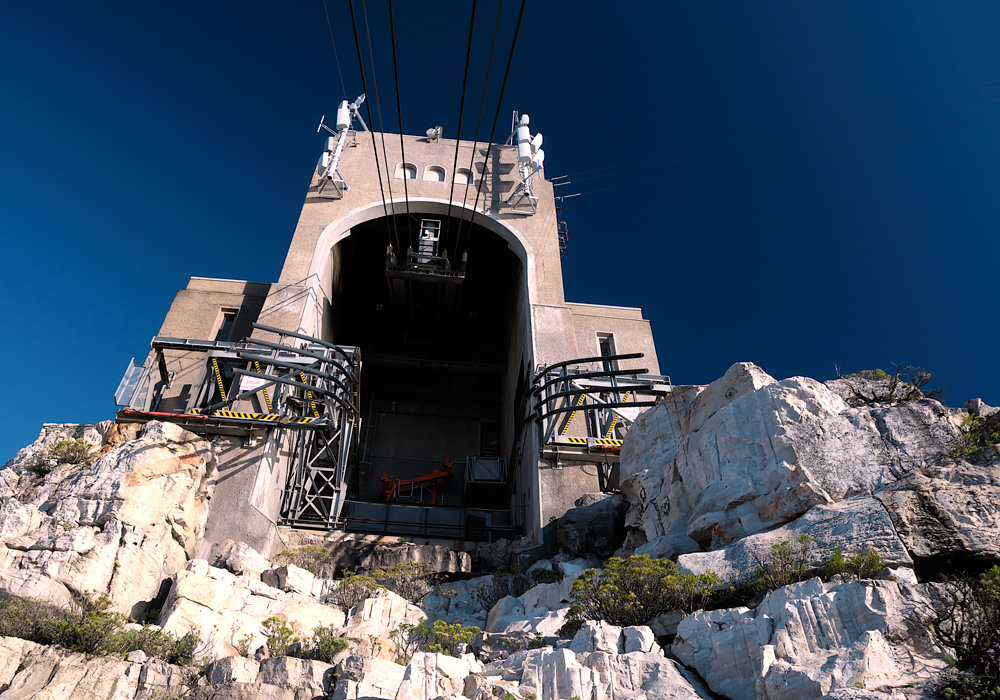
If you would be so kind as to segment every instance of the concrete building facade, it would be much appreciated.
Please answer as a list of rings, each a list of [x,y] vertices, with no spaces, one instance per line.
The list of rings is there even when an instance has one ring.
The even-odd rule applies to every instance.
[[[507,203],[522,182],[517,147],[388,134],[383,135],[352,131],[345,137],[336,174],[342,186],[334,197],[321,167],[312,179],[279,278],[274,284],[194,277],[176,296],[145,365],[135,369],[120,420],[176,419],[194,429],[216,434],[220,460],[205,547],[238,538],[268,552],[280,536],[278,526],[332,527],[453,541],[529,537],[541,544],[546,524],[562,515],[581,494],[608,489],[621,437],[635,412],[670,387],[660,375],[651,330],[640,309],[572,303],[564,299],[557,204],[551,183],[540,174],[532,179],[529,207]],[[285,429],[266,389],[248,395],[247,373],[267,373],[241,342],[256,342],[329,353],[352,372],[349,398],[329,405],[352,414],[349,431],[329,429],[325,441],[346,440],[336,483],[318,487],[301,473],[311,458],[295,446],[303,433]],[[315,375],[288,373],[270,389],[298,392],[308,420],[321,415],[309,386]],[[290,499],[333,499],[325,522],[289,511]],[[566,372],[583,377],[568,384]]]

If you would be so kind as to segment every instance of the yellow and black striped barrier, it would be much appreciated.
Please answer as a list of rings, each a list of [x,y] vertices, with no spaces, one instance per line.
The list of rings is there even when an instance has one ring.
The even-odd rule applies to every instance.
[[[211,414],[205,414],[202,409],[192,409],[192,414],[201,415],[208,415],[212,417],[225,418],[230,418],[271,422],[277,422],[281,421],[290,423],[303,424],[310,424],[316,422],[317,418],[307,417],[285,417],[275,414],[261,414],[240,412],[221,410]]]

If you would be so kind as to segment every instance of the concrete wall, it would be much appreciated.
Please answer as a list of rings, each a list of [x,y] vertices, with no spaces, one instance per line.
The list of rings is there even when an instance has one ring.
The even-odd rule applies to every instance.
[[[522,274],[516,282],[517,300],[508,343],[503,398],[506,410],[501,419],[501,451],[515,451],[520,440],[523,457],[512,502],[515,519],[537,536],[550,517],[558,517],[579,495],[597,490],[596,466],[539,461],[539,433],[532,423],[523,430],[515,401],[522,375],[531,378],[541,365],[600,354],[597,333],[613,333],[618,353],[644,352],[645,359],[621,362],[622,368],[648,368],[653,374],[660,371],[649,325],[639,309],[565,303],[552,184],[537,176],[533,188],[539,199],[537,212],[530,217],[515,213],[504,202],[516,185],[516,148],[495,146],[487,159],[485,146],[447,139],[431,142],[419,137],[386,134],[387,163],[382,160],[382,135],[358,132],[355,144],[344,150],[339,168],[351,187],[341,201],[317,197],[318,178],[313,174],[278,282],[272,285],[196,278],[175,299],[160,334],[174,337],[214,339],[224,308],[240,308],[238,335],[253,316],[264,324],[332,339],[333,300],[342,281],[338,243],[351,233],[352,226],[391,214],[460,216],[503,238],[522,264]],[[264,548],[269,547],[275,535],[266,522],[275,518],[290,447],[273,436],[267,444],[246,449],[226,441],[209,537],[212,542],[243,530]],[[177,407],[182,407],[203,377],[204,356],[193,359],[179,352],[168,356],[169,367],[179,373],[171,395]],[[451,184],[457,144],[459,168],[473,168],[475,185]],[[417,168],[418,180],[404,180],[393,175],[404,160]],[[445,169],[445,182],[422,179],[430,165]],[[384,193],[376,173],[376,143]],[[237,517],[242,509],[249,513],[246,525]],[[257,337],[268,338],[271,334],[256,332]]]

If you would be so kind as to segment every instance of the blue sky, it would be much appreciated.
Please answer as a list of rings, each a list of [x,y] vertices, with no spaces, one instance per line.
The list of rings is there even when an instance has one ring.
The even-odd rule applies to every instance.
[[[906,362],[933,370],[950,406],[976,396],[1000,405],[1000,383],[994,359],[1000,336],[995,314],[1000,200],[996,195],[1000,160],[1000,5],[994,2],[767,2],[528,3],[500,113],[497,139],[506,137],[513,108],[528,113],[545,138],[547,176],[570,175],[565,215],[572,239],[563,260],[568,300],[641,306],[652,323],[662,370],[678,383],[709,383],[736,361],[754,361],[779,378],[800,374],[828,380],[838,364],[845,372]],[[7,3],[0,13],[0,134],[0,226],[3,234],[0,361],[5,369],[0,462],[34,439],[42,422],[93,422],[114,416],[113,392],[130,357],[144,356],[176,291],[193,275],[271,281],[276,280],[322,140],[315,126],[344,97],[321,0],[285,3]],[[441,123],[448,138],[456,134],[471,2],[399,3],[394,3],[403,130],[412,134]],[[387,4],[372,0],[367,7],[385,129],[398,129]],[[498,3],[479,1],[462,138],[473,137]],[[348,98],[363,92],[347,2],[326,0]],[[520,4],[504,2],[480,136],[487,138]],[[354,4],[365,42],[362,5]]]

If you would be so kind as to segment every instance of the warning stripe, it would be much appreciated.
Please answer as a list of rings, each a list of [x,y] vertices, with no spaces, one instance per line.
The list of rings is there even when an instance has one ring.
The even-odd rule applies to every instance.
[[[571,413],[563,429],[560,434],[560,437],[564,437],[578,412],[579,411],[575,410],[571,412]],[[581,393],[576,404],[577,407],[581,406],[585,400],[586,394]],[[585,387],[585,390],[589,389],[589,387]]]
[[[582,444],[587,445],[587,438],[569,437],[564,439],[571,444]]]
[[[313,395],[311,391],[307,390],[307,397],[315,417],[319,418],[319,413],[317,409],[316,405],[313,399]],[[300,376],[303,383],[307,383],[306,377],[304,373],[300,371]]]
[[[223,402],[227,400],[226,394],[217,359],[213,357],[212,359],[212,363],[214,370],[214,372]]]
[[[595,438],[595,444],[603,446],[615,446],[619,447],[623,445],[623,440]]]
[[[281,420],[282,416],[275,414],[263,414],[239,412],[220,410],[211,415],[212,417],[233,418],[273,422],[277,422]],[[288,417],[285,422],[301,424],[309,424],[315,422],[316,418],[306,417]],[[192,414],[204,414],[204,409],[192,409]]]
[[[268,390],[265,388],[262,389],[267,409],[269,413],[273,411],[273,408],[269,396]],[[258,374],[263,374],[259,362],[254,361],[254,365],[256,370]]]
[[[605,438],[610,438],[616,425],[618,421],[620,416],[616,413],[613,417],[613,419],[609,428],[606,433]],[[627,401],[628,397],[632,391],[630,390],[623,395],[622,402]]]

